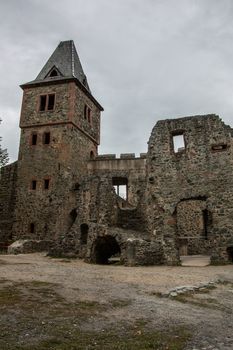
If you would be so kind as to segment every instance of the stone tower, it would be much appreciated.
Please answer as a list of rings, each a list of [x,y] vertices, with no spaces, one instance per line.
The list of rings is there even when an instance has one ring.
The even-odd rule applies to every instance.
[[[75,47],[73,41],[65,41],[60,43],[35,80],[21,85],[23,92],[23,97],[20,121],[21,134],[18,164],[17,196],[13,234],[14,238],[50,239],[67,232],[72,224],[75,215],[76,199],[76,192],[82,179],[87,173],[87,164],[89,159],[96,157],[100,136],[100,113],[103,109],[92,95]]]

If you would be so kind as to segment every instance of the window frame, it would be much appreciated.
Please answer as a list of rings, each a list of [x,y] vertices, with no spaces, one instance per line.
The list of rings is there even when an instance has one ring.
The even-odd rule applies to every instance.
[[[56,102],[56,93],[55,92],[46,94],[44,93],[39,95],[38,102],[38,112],[42,113],[45,112],[53,112],[55,110]],[[49,101],[49,96],[54,96],[54,102],[53,107],[52,109],[48,109]],[[45,109],[41,110],[41,101],[42,97],[44,97],[45,95]]]
[[[177,130],[175,130],[171,132],[170,141],[171,149],[171,153],[175,155],[179,155],[185,153],[187,148],[187,145],[186,134],[185,130],[181,129]],[[176,137],[177,136],[183,136],[184,148],[182,150],[178,151],[178,148],[176,152],[175,150],[174,137]]]

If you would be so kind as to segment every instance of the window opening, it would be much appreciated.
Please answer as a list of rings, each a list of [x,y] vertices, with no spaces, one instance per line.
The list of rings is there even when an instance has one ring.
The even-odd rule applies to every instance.
[[[49,76],[51,77],[55,77],[59,75],[58,74],[56,70],[54,69],[53,69],[50,74]]]
[[[52,110],[54,109],[55,99],[55,94],[51,94],[49,95],[48,96],[48,104],[47,108],[48,110]]]
[[[91,122],[91,110],[86,104],[84,107],[84,118],[86,121],[87,119],[90,124]]]
[[[84,119],[87,119],[87,105],[85,105],[84,108]]]
[[[81,244],[87,244],[88,235],[88,231],[89,229],[88,225],[84,223],[85,224],[81,224],[80,227],[81,234],[80,239]]]
[[[32,190],[36,190],[37,185],[37,181],[36,180],[32,180],[31,184],[31,188]]]
[[[32,145],[36,145],[37,143],[37,134],[32,134],[32,141],[31,139],[32,143],[31,141]]]
[[[88,122],[91,123],[91,111],[89,107],[88,110]]]
[[[40,111],[45,111],[46,109],[46,104],[47,96],[45,95],[41,95],[40,98]]]
[[[181,134],[173,135],[172,137],[173,145],[173,149],[174,153],[178,153],[184,151],[185,149],[185,144],[184,135],[183,133]]]
[[[30,223],[29,228],[29,230],[31,234],[35,233],[35,224],[34,223]]]
[[[50,144],[50,132],[45,132],[44,135],[44,144]]]
[[[47,189],[45,190],[49,189],[50,180],[48,179],[44,179],[44,189]]]
[[[113,178],[112,179],[112,183],[114,188],[117,195],[123,199],[128,200],[128,179],[123,177],[115,177]]]
[[[54,109],[55,103],[55,94],[50,94],[48,95],[41,95],[40,98],[40,104],[39,111],[50,111]]]

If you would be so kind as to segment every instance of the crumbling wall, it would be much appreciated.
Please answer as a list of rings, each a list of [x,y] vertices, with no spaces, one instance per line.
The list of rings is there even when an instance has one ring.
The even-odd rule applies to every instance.
[[[184,235],[185,225],[187,226],[187,237],[191,226],[195,226],[195,214],[186,216],[182,230],[177,220],[177,212],[179,213],[180,202],[190,200],[205,199],[206,213],[211,220],[206,221],[206,237],[196,239],[192,237],[188,242],[189,248],[195,243],[195,253],[211,252],[215,260],[228,260],[226,250],[232,241],[233,224],[232,220],[233,214],[232,204],[233,198],[232,155],[232,143],[231,128],[225,125],[217,115],[205,115],[159,121],[153,129],[149,142],[147,166],[147,186],[145,197],[148,226],[154,240],[159,239],[163,241],[165,259],[167,263],[177,261],[179,253],[179,236]],[[178,135],[182,136],[184,142],[181,148],[175,149],[174,137]],[[193,212],[197,211],[193,207]]]
[[[0,242],[4,245],[8,243],[12,240],[12,228],[14,217],[15,202],[16,192],[17,168],[17,162],[15,162],[0,169],[0,175]]]

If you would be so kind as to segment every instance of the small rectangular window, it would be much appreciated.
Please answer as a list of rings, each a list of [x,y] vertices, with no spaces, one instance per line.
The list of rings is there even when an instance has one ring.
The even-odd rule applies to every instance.
[[[51,94],[49,95],[48,96],[48,104],[47,108],[48,110],[52,110],[54,109],[55,99],[55,94]]]
[[[37,134],[32,134],[31,144],[34,145],[38,144],[37,143]]]
[[[29,228],[29,232],[31,233],[35,233],[35,224],[34,223],[30,223]]]
[[[40,111],[45,111],[46,109],[46,105],[47,95],[41,95],[40,98]]]
[[[32,190],[36,190],[37,185],[37,181],[36,180],[32,180],[31,184],[31,188]]]
[[[173,145],[173,149],[174,153],[178,153],[184,151],[185,149],[185,144],[184,135],[183,133],[181,134],[173,135],[172,138]]]
[[[43,140],[45,145],[46,144],[50,144],[50,132],[45,132],[44,135]]]
[[[47,189],[45,190],[49,189],[49,185],[50,181],[49,179],[44,179],[44,189]]]

